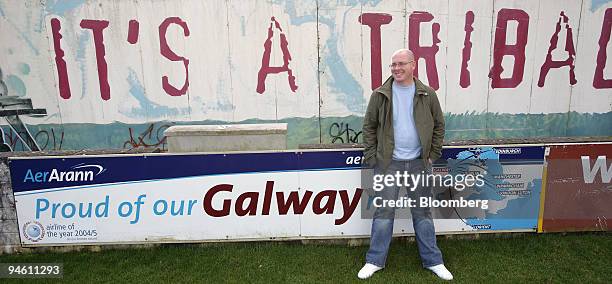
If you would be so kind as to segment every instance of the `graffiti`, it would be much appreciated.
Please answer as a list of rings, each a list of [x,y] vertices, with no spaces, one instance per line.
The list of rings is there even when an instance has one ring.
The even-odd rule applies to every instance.
[[[11,152],[12,150],[12,149],[9,144],[6,143],[5,134],[3,129],[1,127],[0,129],[0,152]]]
[[[517,88],[523,81],[526,62],[526,50],[530,26],[530,15],[524,10],[503,8],[497,14],[497,22],[494,36],[493,61],[489,74],[492,88]],[[267,75],[287,72],[289,85],[292,93],[298,89],[293,72],[288,63],[293,59],[288,48],[288,40],[278,21],[272,16],[267,33],[268,37],[264,43],[264,51],[257,77],[256,92],[262,94],[266,91],[265,83]],[[441,40],[439,36],[441,27],[432,13],[424,11],[414,11],[408,18],[408,33],[410,38],[421,38],[421,25],[427,23],[431,23],[432,46],[421,46],[419,41],[408,41],[408,48],[414,52],[416,65],[414,72],[418,78],[419,59],[422,59],[430,86],[437,91],[440,87],[438,65],[436,59],[440,49]],[[559,26],[552,36],[547,58],[540,72],[538,87],[543,87],[545,78],[551,68],[559,68],[566,65],[572,66],[569,83],[574,86],[577,82],[573,74],[573,60],[576,56],[574,48],[573,36],[568,17],[561,11],[561,20],[555,25]],[[189,59],[178,55],[170,48],[166,34],[170,24],[181,26],[185,38],[189,37],[191,32],[186,22],[179,17],[168,17],[159,26],[160,54],[171,61],[182,61],[185,71],[185,80],[180,89],[170,84],[168,76],[161,76],[164,92],[171,96],[182,96],[187,93],[189,86]],[[382,84],[381,56],[381,27],[392,22],[393,17],[385,13],[363,13],[356,21],[370,28],[371,85],[373,90]],[[108,64],[104,56],[106,53],[103,32],[111,23],[107,20],[81,19],[80,28],[92,30],[101,97],[105,102],[111,98],[108,76]],[[60,98],[70,99],[71,95],[65,58],[65,52],[61,45],[61,21],[57,18],[52,18],[50,23],[52,30],[53,43]],[[465,25],[465,37],[463,46],[461,86],[469,86],[470,75],[467,71],[467,58],[473,46],[469,39],[474,29],[473,24],[475,13],[471,10],[466,14]],[[569,59],[561,62],[552,61],[551,52],[556,48],[562,20],[566,27],[566,49]],[[603,22],[599,51],[603,55],[597,59],[597,70],[605,68],[605,48],[610,38],[606,30],[612,16],[612,10],[608,9]],[[278,29],[283,62],[283,66],[270,66],[272,43],[274,28]],[[128,39],[129,44],[134,44],[138,41],[139,22],[132,19],[129,24]],[[518,22],[516,44],[506,43],[508,24],[514,21]],[[511,76],[507,78],[501,78],[503,69],[502,60],[506,55],[514,58]],[[597,89],[602,88],[602,84],[598,83],[593,85]],[[595,81],[599,82],[599,73],[595,73]]]
[[[164,90],[168,95],[173,96],[180,96],[185,95],[188,89],[189,85],[189,69],[188,67],[189,63],[189,59],[178,55],[171,50],[167,42],[166,33],[169,26],[171,24],[179,25],[183,30],[185,38],[190,35],[190,31],[185,21],[178,17],[171,17],[166,19],[160,24],[159,28],[160,48],[160,54],[171,61],[182,61],[184,66],[185,72],[185,81],[180,90],[170,84],[168,76],[162,76],[162,85]]]
[[[7,96],[8,94],[8,89],[4,81],[3,80],[3,76],[2,69],[0,69],[0,96]]]
[[[96,63],[101,97],[105,102],[111,99],[110,86],[108,82],[108,65],[105,57],[106,51],[104,41],[103,32],[109,25],[109,20],[101,20],[83,19],[80,23],[81,29],[91,29],[93,34],[93,38],[95,49]],[[185,95],[189,86],[188,59],[178,55],[171,50],[167,42],[166,36],[166,32],[170,24],[176,24],[183,28],[185,38],[190,35],[189,29],[186,22],[177,17],[169,17],[162,22],[159,27],[160,54],[171,61],[182,61],[184,65],[186,77],[185,82],[180,90],[170,84],[168,76],[162,76],[162,85],[165,92],[171,96],[180,96]],[[65,52],[62,48],[61,41],[63,37],[61,33],[61,21],[57,18],[51,18],[50,23],[52,29],[53,45],[58,77],[58,85],[60,97],[64,99],[71,99],[71,93],[66,62],[64,58]],[[139,25],[138,21],[132,19],[129,23],[128,41],[131,45],[137,43]]]
[[[137,20],[133,19],[129,21],[128,33],[128,37],[127,40],[130,44],[134,44],[138,41],[139,29],[139,23]]]
[[[4,131],[0,128],[0,152],[8,152],[12,151],[12,150],[8,144],[6,144]],[[0,97],[5,96],[8,94],[8,89],[6,85],[3,80],[2,68],[1,70],[0,68]]]
[[[292,58],[288,49],[288,42],[286,36],[283,32],[279,23],[273,16],[271,19],[272,23],[270,23],[268,31],[268,37],[264,44],[264,48],[265,48],[262,60],[262,64],[258,74],[258,82],[256,90],[258,93],[263,94],[265,90],[265,81],[268,74],[286,72],[288,73],[288,78],[289,86],[294,93],[298,87],[295,82],[295,77],[292,70],[289,67],[289,62]],[[273,24],[280,32],[280,45],[283,56],[283,66],[274,67],[270,66],[270,61],[273,31]]]
[[[58,138],[57,140],[55,130],[51,127],[50,132],[46,130],[40,130],[34,135],[34,139],[35,139],[42,150],[61,150],[64,139],[64,131],[61,131],[61,133],[57,133]],[[51,145],[52,142],[52,148],[50,147]]]
[[[516,88],[522,82],[525,68],[526,50],[528,36],[530,17],[528,13],[520,9],[500,9],[497,16],[497,21],[494,38],[493,63],[488,76],[491,80],[491,88]],[[392,18],[389,14],[381,13],[365,13],[357,20],[363,25],[368,25],[370,29],[371,52],[372,65],[377,64],[371,69],[372,79],[372,90],[380,85],[382,74],[377,62],[381,55],[380,42],[384,39],[380,39],[381,26],[391,22]],[[440,24],[434,21],[431,26],[433,45],[425,47],[420,46],[418,41],[409,41],[409,49],[418,54],[417,58],[423,58],[426,65],[427,76],[429,83],[436,91],[439,87],[438,74],[435,58],[439,51],[438,44],[441,40],[437,37],[440,30]],[[606,9],[600,36],[596,71],[594,76],[593,87],[597,89],[610,88],[612,80],[603,78],[603,69],[606,63],[606,50],[610,37],[610,27],[612,23],[612,8]],[[545,77],[550,68],[559,68],[561,63],[572,66],[575,55],[573,39],[567,16],[561,11],[562,18],[567,28],[566,50],[570,59],[558,63],[548,60],[553,67],[547,67],[546,61],[539,77]],[[416,11],[409,16],[409,38],[421,38],[419,26],[421,22],[428,22],[436,20],[430,12]],[[506,42],[506,34],[509,21],[514,21],[518,22],[516,44],[510,44]],[[508,78],[500,78],[503,70],[502,60],[504,56],[511,56],[515,58],[512,68],[512,75]],[[558,32],[556,30],[551,39],[551,50],[557,46]],[[464,40],[464,53],[471,52],[472,44]],[[474,12],[466,17],[466,26],[471,25],[472,19]],[[569,83],[573,85],[577,83],[571,70]],[[473,28],[465,29],[466,39]],[[465,75],[462,80],[465,81],[469,80],[469,76]],[[415,74],[417,77],[419,68],[415,67]],[[538,86],[539,88],[544,86],[543,80]]]
[[[603,71],[605,67],[607,60],[607,51],[606,49],[610,41],[610,37],[612,28],[612,8],[606,9],[606,10],[598,43],[599,49],[597,55],[595,72],[593,80],[593,87],[597,89],[606,88],[612,88],[612,79],[604,79],[603,75],[605,75]]]
[[[439,5],[400,5],[393,1],[343,1],[343,5],[316,5],[309,1],[251,1],[238,5],[232,1],[184,1],[202,14],[167,8],[175,6],[170,0],[143,1],[112,1],[113,5],[90,1],[78,1],[68,9],[52,8],[48,1],[3,1],[3,19],[10,23],[0,44],[2,55],[0,89],[0,121],[4,130],[5,149],[15,146],[26,151],[41,149],[73,150],[152,147],[167,150],[160,126],[170,122],[197,124],[255,123],[276,120],[300,122],[299,127],[288,131],[288,147],[297,147],[302,142],[348,143],[364,141],[359,132],[371,89],[378,88],[391,73],[386,67],[393,49],[402,47],[411,49],[417,55],[416,72],[422,82],[436,89],[448,123],[448,139],[531,137],[539,130],[541,136],[609,136],[612,130],[604,123],[611,118],[610,93],[612,76],[607,55],[612,47],[612,1],[597,1],[598,5],[583,4],[565,5],[557,1],[512,1],[500,6],[491,1],[475,4],[468,1],[445,1]],[[26,99],[51,115],[43,119],[36,118]],[[17,118],[28,123],[30,139],[18,135],[27,135]],[[507,118],[521,123],[506,123]]]
[[[97,65],[99,83],[101,98],[104,100],[110,100],[110,87],[108,81],[108,72],[107,63],[105,57],[105,48],[103,38],[103,30],[108,27],[109,23],[108,21],[100,20],[85,20],[85,19],[80,22],[80,27],[84,29],[90,29],[92,30],[95,49],[95,53]]]
[[[524,69],[526,57],[525,52],[528,38],[529,22],[529,16],[525,11],[518,9],[501,9],[498,13],[493,52],[493,65],[490,70],[489,76],[492,88],[515,88],[523,81]],[[514,56],[514,61],[512,75],[508,78],[500,78],[503,71],[502,62],[504,56]],[[516,43],[511,45],[506,42],[506,34],[510,20],[518,22],[517,31]]]
[[[123,149],[148,148],[156,148],[165,152],[167,143],[163,132],[173,124],[163,124],[156,128],[156,124],[153,123],[148,126],[149,127],[134,139],[134,131],[132,128],[128,128],[129,135],[129,139],[123,143]]]
[[[358,21],[363,25],[369,26],[370,30],[370,42],[372,54],[371,55],[371,85],[372,91],[382,85],[382,70],[381,66],[382,62],[381,55],[381,25],[389,24],[393,18],[390,14],[380,13],[364,13],[358,17]]]
[[[426,71],[430,86],[435,90],[439,89],[438,71],[436,65],[436,55],[439,50],[438,44],[442,42],[438,36],[440,29],[440,24],[436,22],[432,22],[431,31],[433,42],[432,46],[421,46],[418,41],[411,40],[408,42],[409,48],[415,55],[414,62],[415,60],[414,76],[419,77],[418,72],[419,68],[418,67],[419,58],[423,58],[426,65]],[[420,11],[416,11],[409,16],[409,34],[415,38],[421,38],[420,31],[420,27],[421,23],[430,22],[434,20],[434,16],[430,13]]]
[[[550,41],[550,47],[544,63],[541,67],[541,70],[538,82],[538,87],[543,87],[545,83],[546,76],[551,68],[559,68],[565,66],[570,66],[569,76],[570,74],[570,84],[574,86],[577,82],[575,75],[574,69],[575,51],[573,40],[573,34],[572,29],[568,22],[569,18],[561,11],[559,20],[556,27],[556,30],[552,37]],[[565,49],[568,53],[568,59],[561,61],[556,61],[552,59],[552,53],[557,47],[557,43],[559,39],[559,34],[561,30],[562,21],[564,23],[567,35],[565,45]]]
[[[363,131],[358,131],[351,128],[348,123],[336,123],[331,124],[329,130],[329,134],[332,139],[330,143],[359,143],[359,138]]]
[[[23,146],[27,147],[28,150],[33,151],[39,151],[41,150],[34,137],[31,136],[25,124],[20,119],[19,115],[46,115],[46,109],[34,109],[32,103],[31,99],[14,96],[9,96],[8,89],[3,81],[1,69],[0,72],[0,117],[4,117],[10,126],[12,130],[14,130],[20,141],[24,142]],[[10,151],[16,147],[11,147],[5,143],[4,134],[2,132],[0,151]]]
[[[4,142],[6,143],[9,148],[8,150],[11,151],[22,151],[29,150],[25,147],[23,143],[24,142],[19,139],[19,135],[13,130],[12,129],[7,132],[6,133],[6,138]],[[25,133],[20,133],[23,134],[27,134]]]
[[[53,127],[48,130],[43,129],[36,132],[33,136],[34,140],[41,150],[52,150],[57,151],[62,150],[62,146],[64,141],[64,131],[56,131]],[[4,141],[9,149],[4,148],[3,150],[11,151],[30,151],[29,147],[26,147],[20,137],[25,137],[30,133],[26,131],[22,131],[18,133],[11,129],[6,136],[6,140]]]
[[[471,38],[471,34],[474,30],[473,26],[474,20],[474,15],[473,11],[469,11],[466,13],[466,17],[464,29],[465,33],[464,46],[462,52],[462,61],[460,74],[460,85],[462,88],[466,88],[470,86],[470,72],[468,69],[468,63],[471,58],[471,51],[472,45]]]

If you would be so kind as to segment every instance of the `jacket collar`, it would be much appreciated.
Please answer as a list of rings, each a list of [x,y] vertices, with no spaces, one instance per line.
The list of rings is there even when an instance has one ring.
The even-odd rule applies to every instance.
[[[375,89],[375,92],[379,92],[387,97],[387,99],[391,99],[392,95],[392,85],[394,80],[393,76],[389,76],[389,77],[379,88]],[[428,94],[425,86],[418,78],[414,77],[413,77],[415,85],[415,93],[419,95],[427,96]]]

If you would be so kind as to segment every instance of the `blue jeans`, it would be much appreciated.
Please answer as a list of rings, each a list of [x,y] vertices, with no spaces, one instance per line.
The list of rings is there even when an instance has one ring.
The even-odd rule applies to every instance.
[[[366,262],[380,267],[384,267],[387,259],[388,252],[392,237],[395,214],[395,207],[377,207],[375,211],[372,223],[370,246],[366,256]],[[411,212],[418,250],[424,267],[434,266],[443,263],[442,255],[436,243],[435,230],[430,209],[426,207],[418,207],[418,202],[416,202],[417,207],[411,207]],[[379,169],[375,169],[377,174],[395,174],[398,170],[402,173],[405,171],[413,174],[430,173],[422,160],[411,160],[409,161],[393,161],[384,173]],[[381,191],[376,191],[376,197],[380,197],[384,200],[397,200],[400,188],[397,186],[385,187]],[[431,187],[426,187],[419,186],[413,191],[407,188],[408,196],[414,200],[423,197],[431,197]]]

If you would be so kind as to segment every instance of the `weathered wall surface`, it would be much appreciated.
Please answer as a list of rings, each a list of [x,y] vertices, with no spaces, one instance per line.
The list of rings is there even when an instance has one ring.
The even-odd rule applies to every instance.
[[[0,160],[0,254],[5,253],[10,253],[19,250],[20,246],[19,232],[15,207],[15,201],[11,184],[9,168],[7,164],[8,159],[3,156]]]
[[[0,91],[5,95],[31,98],[34,107],[47,109],[44,117],[21,117],[40,146],[46,150],[147,147],[166,148],[163,131],[171,125],[187,123],[289,122],[289,148],[301,143],[347,143],[360,141],[361,121],[371,90],[387,78],[390,54],[397,48],[410,48],[418,55],[418,77],[437,89],[447,121],[447,140],[475,138],[612,135],[612,64],[606,55],[611,53],[612,2],[599,0],[481,1],[298,1],[171,0],[155,1],[116,0],[83,1],[26,1],[0,0]],[[16,150],[23,149],[22,143],[8,127],[4,127],[4,141]]]

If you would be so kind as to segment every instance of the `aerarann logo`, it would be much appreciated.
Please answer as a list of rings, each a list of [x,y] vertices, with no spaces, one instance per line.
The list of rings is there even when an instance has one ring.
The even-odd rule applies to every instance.
[[[94,177],[106,171],[104,167],[100,165],[90,164],[85,164],[81,163],[76,165],[65,171],[60,171],[56,169],[52,169],[51,171],[33,171],[28,169],[22,182],[34,182],[38,183],[53,182],[69,182],[74,181],[78,182],[89,181],[93,181]]]

